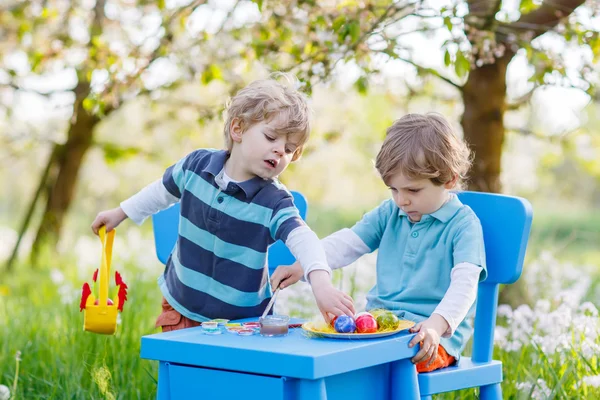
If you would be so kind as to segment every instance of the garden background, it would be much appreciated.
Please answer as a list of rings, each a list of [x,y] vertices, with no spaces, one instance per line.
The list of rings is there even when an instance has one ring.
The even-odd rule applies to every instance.
[[[82,285],[99,265],[100,244],[89,228],[94,217],[161,176],[164,169],[197,147],[223,147],[221,114],[227,97],[253,79],[265,77],[272,71],[288,71],[298,76],[314,110],[314,129],[303,159],[289,167],[280,179],[291,189],[301,191],[309,200],[308,224],[322,237],[351,224],[390,195],[372,165],[388,125],[406,113],[436,111],[446,116],[476,152],[468,188],[523,196],[533,203],[534,219],[523,275],[518,283],[502,289],[494,357],[503,361],[505,398],[600,398],[600,336],[597,305],[600,300],[600,101],[596,90],[600,74],[599,4],[591,0],[489,0],[238,1],[164,0],[5,1],[0,4],[0,195],[0,382],[11,394],[0,392],[0,399],[150,399],[156,394],[157,363],[139,359],[140,336],[153,333],[161,297],[155,281],[163,269],[155,257],[150,222],[138,227],[126,220],[117,230],[113,264],[131,288],[116,336],[106,337],[83,332],[79,301]],[[334,274],[335,285],[352,295],[359,309],[365,305],[364,296],[375,280],[375,253]],[[308,318],[318,313],[309,288],[301,283],[280,293],[276,312]],[[438,397],[476,399],[476,391],[468,390]]]

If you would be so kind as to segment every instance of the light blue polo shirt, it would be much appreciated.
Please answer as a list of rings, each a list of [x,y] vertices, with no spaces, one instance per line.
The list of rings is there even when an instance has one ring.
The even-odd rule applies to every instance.
[[[480,281],[487,276],[482,228],[479,220],[471,208],[461,203],[457,196],[452,195],[451,199],[438,210],[431,214],[422,216],[421,221],[414,223],[410,221],[406,213],[397,206],[392,199],[384,201],[379,207],[366,214],[352,229],[372,251],[379,249],[377,260],[377,282],[367,295],[367,310],[381,308],[390,310],[406,319],[418,322],[425,320],[431,315],[444,296],[451,282],[451,270],[457,264],[467,262],[483,267]],[[468,315],[459,325],[451,338],[441,338],[441,344],[448,353],[458,359],[473,331],[469,318],[474,312],[474,305]]]

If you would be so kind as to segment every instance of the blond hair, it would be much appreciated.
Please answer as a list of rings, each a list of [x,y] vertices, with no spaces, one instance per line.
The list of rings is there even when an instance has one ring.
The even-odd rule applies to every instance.
[[[399,172],[409,179],[429,179],[437,186],[450,182],[457,175],[457,188],[461,187],[471,164],[470,150],[464,142],[458,138],[448,121],[441,115],[434,113],[427,114],[408,114],[397,120],[387,130],[386,137],[376,159],[376,167],[384,182],[388,183],[390,178],[395,174]]]
[[[269,79],[256,80],[241,90],[226,104],[224,134],[227,149],[231,151],[233,143],[230,133],[231,124],[234,119],[238,119],[243,132],[255,124],[264,121],[270,121],[279,116],[285,121],[276,128],[277,133],[281,134],[298,136],[299,142],[292,158],[292,162],[300,158],[303,148],[309,137],[310,127],[309,115],[310,111],[306,97],[296,89],[298,81],[294,76],[282,73],[273,73]]]

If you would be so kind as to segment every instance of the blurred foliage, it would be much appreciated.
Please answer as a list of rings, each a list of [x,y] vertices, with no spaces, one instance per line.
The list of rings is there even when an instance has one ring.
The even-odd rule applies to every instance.
[[[393,1],[386,0],[321,2],[298,0],[285,2],[241,1],[230,2],[199,0],[179,2],[162,2],[105,0],[88,3],[61,0],[50,2],[4,1],[0,15],[0,83],[5,124],[0,126],[0,140],[10,145],[9,156],[32,154],[39,160],[47,157],[48,143],[76,144],[89,140],[102,150],[108,162],[142,153],[156,162],[161,156],[144,148],[144,143],[109,144],[111,137],[122,138],[131,134],[116,126],[117,132],[109,133],[99,127],[114,113],[137,101],[145,102],[148,109],[160,108],[150,126],[156,128],[171,124],[171,138],[178,137],[185,143],[189,128],[175,129],[183,113],[186,121],[194,121],[202,128],[222,112],[223,98],[266,70],[293,70],[304,83],[304,90],[311,92],[315,84],[340,75],[340,68],[350,68],[353,87],[362,95],[375,86],[387,66],[397,61],[408,73],[396,77],[414,96],[414,90],[427,90],[428,80],[421,77],[432,75],[458,88],[469,79],[470,71],[492,64],[506,55],[522,54],[528,62],[532,89],[545,84],[571,86],[592,93],[600,41],[596,23],[598,8],[594,2],[573,11],[584,0],[543,2],[519,1],[517,9],[505,8],[504,2],[456,1],[441,5],[419,0]],[[59,173],[54,181],[51,173],[47,191],[50,198],[43,220],[47,223],[68,208],[76,179],[59,182],[63,174]],[[26,107],[32,96],[41,96],[54,114],[54,123],[36,123],[27,118],[19,118],[19,107]],[[433,57],[438,65],[425,65],[419,57],[421,38],[441,41],[441,52]],[[574,48],[583,55],[578,64],[566,65],[560,55]],[[197,93],[180,98],[183,84],[200,85]],[[81,132],[80,118],[86,113],[92,115],[87,132]],[[380,132],[378,126],[389,124],[391,118],[378,119],[379,124],[367,133]],[[329,141],[340,140],[336,130],[330,130]],[[48,231],[58,235],[63,219]],[[551,37],[554,43],[549,46],[546,37]],[[85,146],[78,154],[88,153]],[[396,100],[402,93],[392,93]]]

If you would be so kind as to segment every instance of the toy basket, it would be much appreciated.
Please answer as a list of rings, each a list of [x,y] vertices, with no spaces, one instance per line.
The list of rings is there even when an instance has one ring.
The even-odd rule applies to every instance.
[[[98,299],[87,282],[83,284],[80,311],[84,311],[84,330],[95,333],[113,335],[116,331],[118,311],[123,311],[123,305],[127,298],[127,285],[123,282],[119,273],[115,271],[115,285],[119,288],[113,299],[109,299],[109,281],[113,244],[115,233],[114,229],[107,233],[104,226],[99,229],[99,235],[102,245],[102,252],[100,268],[96,270],[93,277],[94,284],[94,289],[96,289],[96,282],[99,281]]]

